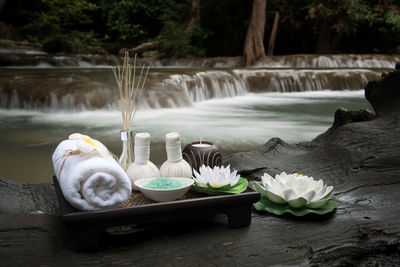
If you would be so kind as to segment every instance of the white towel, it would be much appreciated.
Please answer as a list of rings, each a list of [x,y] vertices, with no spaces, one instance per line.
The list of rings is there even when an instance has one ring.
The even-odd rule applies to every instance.
[[[114,207],[127,200],[131,193],[131,183],[128,177],[124,171],[111,155],[104,157],[98,155],[84,156],[84,154],[80,154],[64,156],[66,151],[77,150],[77,144],[78,140],[65,140],[60,143],[53,154],[52,159],[55,173],[65,198],[77,209],[86,211],[97,210]]]

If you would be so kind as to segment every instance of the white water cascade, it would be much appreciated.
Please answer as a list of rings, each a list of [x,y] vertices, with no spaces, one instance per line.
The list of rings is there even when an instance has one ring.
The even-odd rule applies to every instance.
[[[189,73],[180,73],[178,68],[174,73],[168,75],[155,71],[151,74],[143,95],[141,108],[172,108],[189,106],[195,103],[213,99],[230,98],[245,95],[249,93],[280,92],[296,92],[330,90],[358,90],[364,88],[368,81],[377,79],[382,71],[371,69],[331,69],[325,70],[303,69],[241,69],[219,70],[194,70]],[[68,72],[69,78],[64,78],[65,72],[58,73],[51,70],[46,70],[52,78],[38,76],[37,79],[27,75],[12,76],[17,78],[0,83],[0,108],[7,109],[47,110],[55,111],[60,110],[76,110],[110,109],[119,110],[118,95],[114,87],[113,78],[109,70],[97,70],[95,77],[87,77],[78,70],[71,70],[72,75]],[[58,74],[60,78],[53,78]]]
[[[215,99],[228,98],[236,96],[245,95],[248,91],[248,87],[244,80],[242,79],[234,73],[225,71],[206,71],[204,72],[199,72],[193,75],[179,74],[172,75],[168,78],[162,81],[162,84],[167,88],[173,87],[174,88],[178,88],[191,103],[203,101],[210,99]]]

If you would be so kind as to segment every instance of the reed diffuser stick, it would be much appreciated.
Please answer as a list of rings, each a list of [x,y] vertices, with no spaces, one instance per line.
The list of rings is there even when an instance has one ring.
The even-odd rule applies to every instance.
[[[136,55],[135,53],[133,66],[129,63],[129,53],[125,52],[123,63],[123,66],[112,67],[120,98],[120,105],[123,124],[123,131],[121,131],[121,140],[125,141],[129,141],[129,145],[125,144],[120,158],[120,162],[125,171],[133,161],[131,141],[133,121],[136,114],[137,109],[140,104],[145,83],[149,69],[147,66],[144,77],[143,78],[143,73],[146,66],[142,66],[137,82],[135,82],[136,78]]]

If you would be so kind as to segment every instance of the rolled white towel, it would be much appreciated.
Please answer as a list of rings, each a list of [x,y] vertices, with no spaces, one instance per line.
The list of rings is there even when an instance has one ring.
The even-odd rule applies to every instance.
[[[74,140],[65,140],[60,143],[53,154],[52,158],[54,169],[56,175],[64,196],[76,209],[89,211],[92,210],[97,210],[114,207],[127,200],[131,193],[131,183],[128,177],[122,168],[117,162],[106,149],[105,146],[98,141],[86,136],[78,134],[69,136]],[[71,151],[77,151],[79,146],[81,152],[71,153]],[[97,154],[96,147],[100,148]],[[90,149],[92,145],[95,149]]]

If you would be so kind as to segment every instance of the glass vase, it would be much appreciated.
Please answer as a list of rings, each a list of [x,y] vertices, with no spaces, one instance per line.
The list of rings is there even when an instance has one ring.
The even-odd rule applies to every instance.
[[[129,130],[130,131],[121,131],[122,150],[122,152],[119,159],[119,162],[122,168],[126,171],[127,169],[134,160],[132,145],[133,141],[133,131]]]

